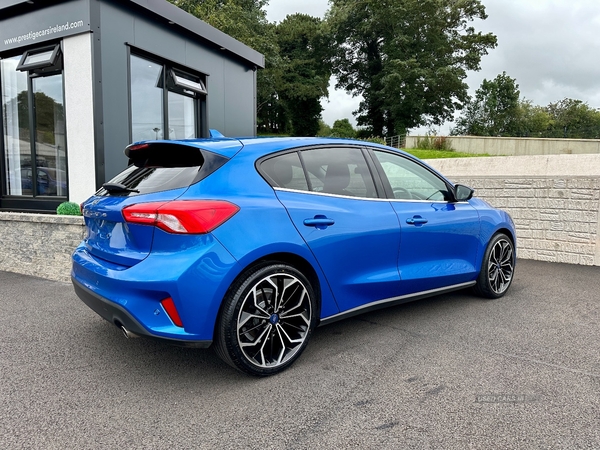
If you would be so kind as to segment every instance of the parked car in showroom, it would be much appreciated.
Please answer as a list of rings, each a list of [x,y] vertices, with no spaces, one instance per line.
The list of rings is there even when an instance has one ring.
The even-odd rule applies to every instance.
[[[471,188],[452,183],[423,162],[400,150],[361,141],[327,138],[215,138],[178,141],[151,141],[132,144],[124,150],[131,165],[81,205],[88,234],[73,253],[72,281],[79,297],[100,316],[121,328],[127,336],[149,336],[180,345],[203,347],[213,345],[218,355],[231,366],[249,374],[263,376],[276,373],[290,366],[303,352],[315,327],[363,312],[468,287],[485,298],[503,297],[513,280],[516,257],[514,225],[509,215],[474,197]]]
[[[66,192],[66,172],[62,170],[50,167],[38,166],[36,172],[37,195],[64,195]],[[21,179],[22,193],[28,195],[33,194],[33,170],[31,166],[28,166],[21,168]]]

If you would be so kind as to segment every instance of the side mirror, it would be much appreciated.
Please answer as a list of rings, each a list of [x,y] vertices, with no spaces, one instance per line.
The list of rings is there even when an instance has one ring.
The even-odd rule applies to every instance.
[[[474,191],[473,189],[467,186],[459,184],[456,184],[454,188],[454,196],[456,201],[458,202],[462,202],[470,200],[473,197]]]

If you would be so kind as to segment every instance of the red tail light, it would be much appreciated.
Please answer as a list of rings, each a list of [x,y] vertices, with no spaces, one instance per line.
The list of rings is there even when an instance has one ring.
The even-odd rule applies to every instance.
[[[179,327],[183,327],[183,325],[178,312],[175,306],[173,299],[169,297],[161,301],[161,304],[174,324]]]
[[[204,234],[210,232],[225,222],[239,211],[239,207],[229,202],[218,200],[200,200],[198,201],[181,201],[142,203],[129,206],[123,209],[123,215],[127,223],[154,225],[170,233],[185,234]]]

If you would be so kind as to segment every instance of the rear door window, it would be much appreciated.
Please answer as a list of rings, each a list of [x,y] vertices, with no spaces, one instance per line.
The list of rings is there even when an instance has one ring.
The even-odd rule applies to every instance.
[[[266,160],[261,163],[260,169],[266,177],[268,182],[274,187],[278,187],[287,189],[307,191],[309,190],[306,178],[297,152],[283,154]]]
[[[352,197],[377,198],[377,194],[371,174],[366,161],[360,148],[330,148],[307,150],[301,153],[303,161],[309,176],[311,191]]]

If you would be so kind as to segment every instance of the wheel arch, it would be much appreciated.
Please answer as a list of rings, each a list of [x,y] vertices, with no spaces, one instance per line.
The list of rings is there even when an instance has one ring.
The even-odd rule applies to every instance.
[[[500,227],[492,236],[492,237],[498,234],[502,233],[506,235],[511,239],[512,243],[516,250],[516,237],[511,229],[510,229],[506,227]]]
[[[317,327],[319,324],[321,315],[322,295],[322,290],[321,281],[314,267],[303,257],[293,253],[285,252],[278,252],[264,255],[245,266],[230,284],[224,296],[224,299],[230,292],[247,273],[268,265],[273,264],[281,263],[289,265],[300,271],[309,281],[314,292],[317,308],[315,312],[317,316]],[[217,324],[220,319],[225,304],[222,300],[217,316]],[[216,339],[217,327],[215,326],[213,333],[213,339]]]

